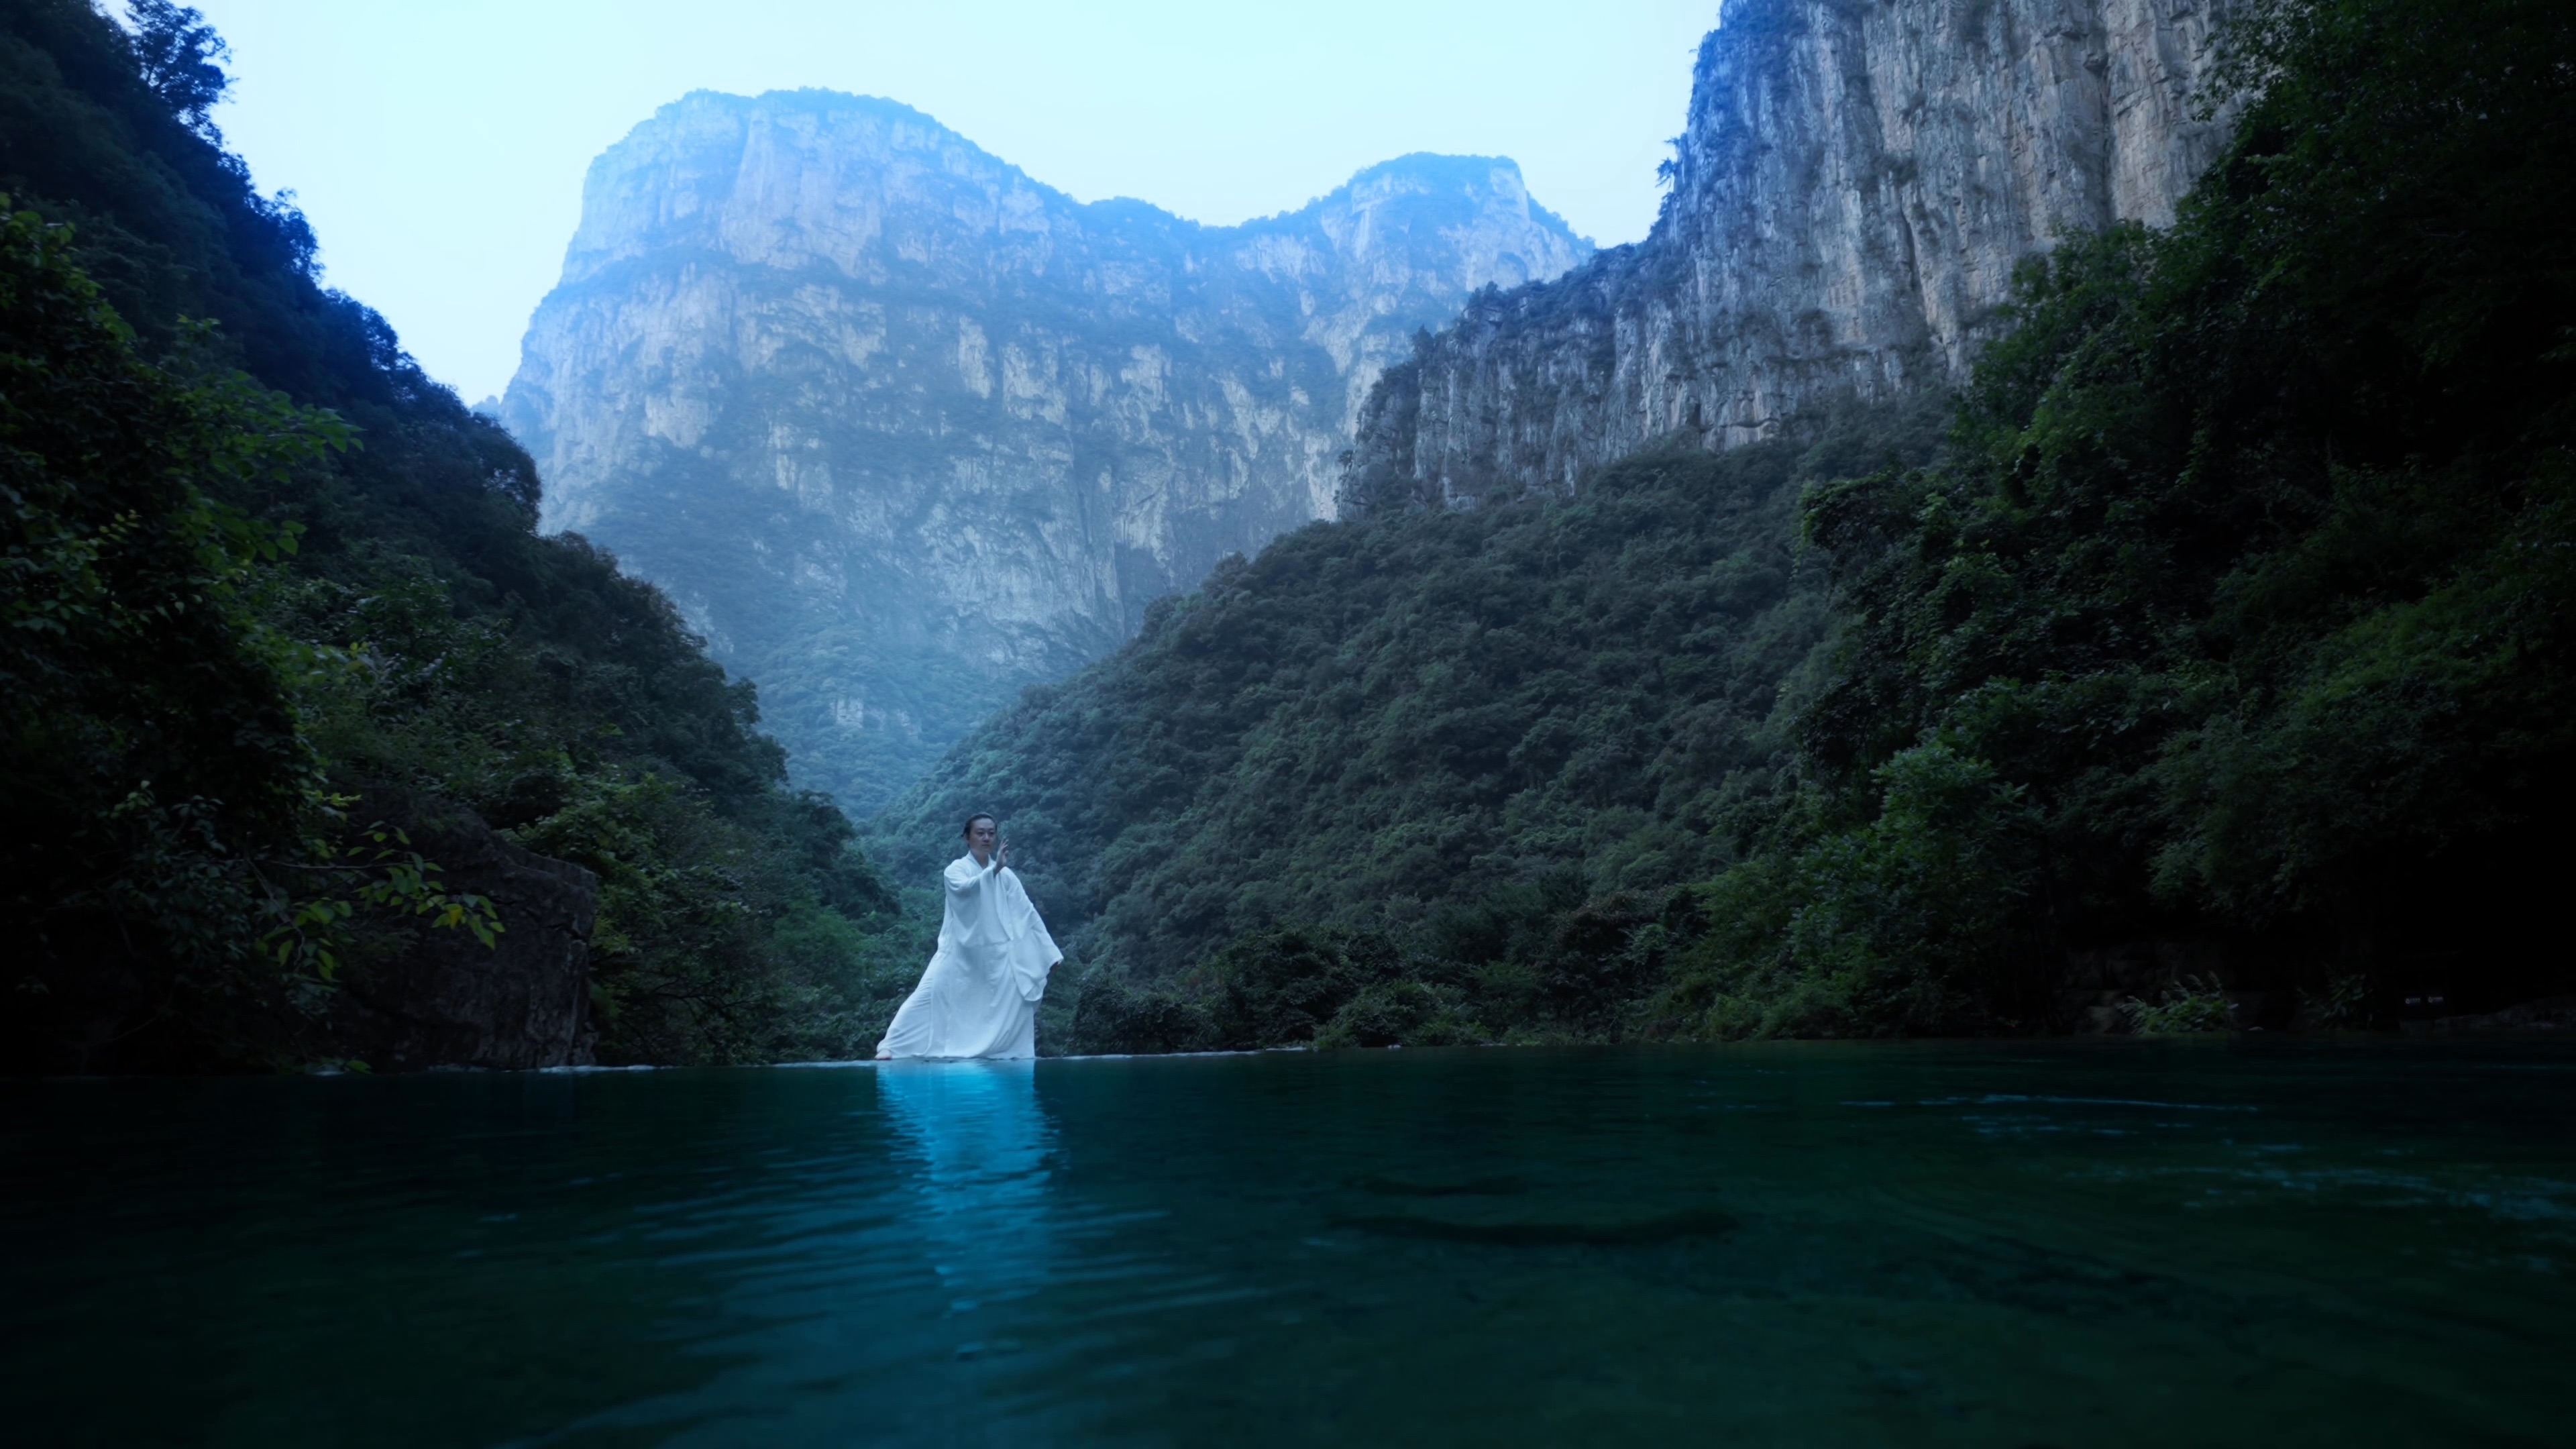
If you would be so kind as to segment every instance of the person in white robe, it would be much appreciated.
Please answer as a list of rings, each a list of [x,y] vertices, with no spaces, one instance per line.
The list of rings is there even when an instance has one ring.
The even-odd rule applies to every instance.
[[[1024,1058],[1034,1056],[1035,1014],[1050,972],[1062,956],[1015,872],[1008,868],[1008,849],[992,816],[977,814],[965,824],[968,852],[943,871],[945,907],[937,948],[919,984],[895,1016],[875,1055],[880,1061],[904,1058]]]

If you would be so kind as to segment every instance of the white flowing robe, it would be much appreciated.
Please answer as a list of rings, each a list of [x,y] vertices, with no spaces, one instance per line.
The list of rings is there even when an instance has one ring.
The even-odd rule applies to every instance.
[[[1034,1017],[1050,971],[1062,956],[1016,874],[1005,867],[980,865],[970,852],[944,870],[945,908],[937,949],[917,987],[897,1013],[876,1053],[883,1058],[1022,1058],[1034,1056]]]

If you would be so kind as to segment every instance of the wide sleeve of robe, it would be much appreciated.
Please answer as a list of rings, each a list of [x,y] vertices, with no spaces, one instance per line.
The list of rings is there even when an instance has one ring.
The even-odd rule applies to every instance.
[[[1060,962],[1063,956],[1015,872],[1005,868],[1000,871],[998,885],[1004,898],[1000,911],[1013,923],[1005,951],[1009,972],[1023,999],[1033,1003],[1042,998],[1052,967]]]

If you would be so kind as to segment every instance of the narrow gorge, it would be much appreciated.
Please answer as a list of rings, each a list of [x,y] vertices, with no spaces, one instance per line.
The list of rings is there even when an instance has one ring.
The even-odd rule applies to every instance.
[[[1201,226],[1134,200],[1077,204],[910,108],[884,100],[804,90],[748,98],[699,92],[663,109],[594,163],[561,283],[537,311],[500,414],[544,472],[547,528],[579,531],[670,592],[729,669],[759,684],[766,726],[789,748],[796,779],[863,812],[879,806],[1024,685],[1066,676],[1134,634],[1152,600],[1197,583],[1217,561],[1329,515],[1359,402],[1416,330],[1445,323],[1477,288],[1518,286],[1566,272],[1593,248],[1532,199],[1509,160],[1415,155],[1376,166],[1302,209],[1232,227]]]
[[[1838,617],[1821,552],[1800,545],[1804,491],[1935,456],[1955,388],[2002,326],[2017,267],[2127,221],[2163,228],[2230,137],[2227,105],[2202,111],[2225,17],[2195,0],[1897,0],[1867,4],[1732,0],[1701,46],[1660,218],[1645,241],[1600,252],[1564,276],[1478,293],[1371,388],[1341,474],[1336,528],[1287,540],[1207,586],[1114,659],[995,718],[869,827],[903,879],[931,867],[946,815],[988,807],[1017,820],[1035,880],[1105,984],[1087,1000],[1080,1050],[1211,1044],[1202,962],[1369,979],[1330,933],[1359,932],[1361,958],[1449,961],[1400,970],[1451,995],[1413,998],[1411,1039],[1485,1039],[1509,1023],[1598,1037],[1671,967],[1638,940],[1687,940],[1688,886],[1723,872],[1793,780],[1796,713],[1838,670],[1830,646]],[[1518,952],[1517,969],[1564,980],[1491,993],[1473,973]],[[1321,929],[1281,955],[1258,942]],[[1154,993],[1197,978],[1168,1009]]]

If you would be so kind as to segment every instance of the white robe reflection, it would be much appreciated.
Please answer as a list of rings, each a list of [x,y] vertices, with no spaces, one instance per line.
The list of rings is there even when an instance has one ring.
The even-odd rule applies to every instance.
[[[957,1311],[1035,1290],[1043,1277],[1050,1254],[1047,1157],[1054,1147],[1054,1131],[1035,1095],[1033,1061],[887,1062],[876,1069],[879,1099],[896,1130],[911,1143],[910,1164],[921,1202],[920,1238]]]

